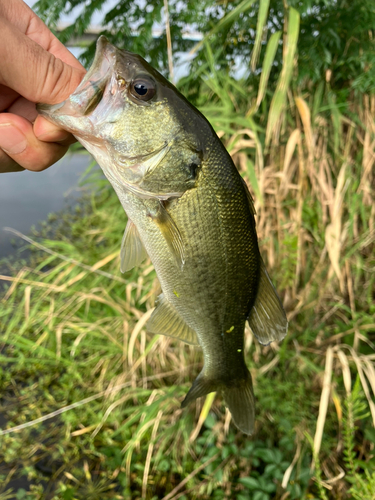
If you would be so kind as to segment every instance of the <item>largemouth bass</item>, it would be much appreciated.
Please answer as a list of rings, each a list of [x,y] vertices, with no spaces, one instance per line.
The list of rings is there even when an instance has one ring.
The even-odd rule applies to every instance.
[[[205,365],[181,405],[183,406],[213,391],[220,391],[237,427],[246,434],[252,434],[254,426],[254,399],[251,376],[244,359],[244,328],[247,320],[254,334],[263,345],[283,338],[287,331],[287,322],[284,310],[268,275],[259,252],[254,217],[255,211],[250,193],[225,148],[204,116],[181,95],[176,88],[139,56],[114,47],[104,37],[100,37],[92,66],[75,92],[65,102],[55,105],[38,105],[39,112],[54,123],[71,132],[96,159],[115,190],[128,218],[121,249],[121,270],[126,271],[139,264],[148,255],[153,263],[163,291],[147,325],[148,331],[173,337],[202,347]]]

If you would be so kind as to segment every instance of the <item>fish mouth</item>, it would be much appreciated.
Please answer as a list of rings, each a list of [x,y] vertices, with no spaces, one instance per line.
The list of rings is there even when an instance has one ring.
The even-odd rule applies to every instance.
[[[42,103],[37,104],[37,111],[43,116],[57,125],[61,125],[72,133],[79,132],[79,126],[76,131],[71,121],[66,122],[67,117],[78,118],[88,116],[98,105],[102,99],[107,85],[110,80],[116,60],[116,55],[117,49],[109,42],[105,36],[100,36],[97,42],[94,60],[90,68],[77,88],[66,100],[60,103],[51,105]]]

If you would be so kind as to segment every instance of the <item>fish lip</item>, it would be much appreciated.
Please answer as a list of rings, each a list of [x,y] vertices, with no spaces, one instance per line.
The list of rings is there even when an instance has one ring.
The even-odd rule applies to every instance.
[[[106,73],[108,73],[109,69],[112,68],[116,60],[116,54],[117,50],[108,40],[104,35],[101,35],[97,41],[95,54],[93,62],[90,67],[86,74],[77,88],[72,95],[79,93],[92,76],[99,71],[102,70],[102,66],[105,58],[109,64]]]
[[[96,50],[94,60],[84,77],[74,92],[65,100],[56,104],[52,104],[38,103],[36,106],[38,113],[45,117],[53,119],[63,114],[70,114],[74,113],[74,98],[78,97],[85,88],[92,77],[96,74],[100,76],[100,79],[109,78],[110,75],[116,61],[116,55],[117,49],[108,40],[103,34],[97,39]]]

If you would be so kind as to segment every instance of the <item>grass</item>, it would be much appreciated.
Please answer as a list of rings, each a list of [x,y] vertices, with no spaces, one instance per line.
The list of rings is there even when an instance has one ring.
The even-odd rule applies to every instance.
[[[35,251],[28,262],[13,261],[0,278],[6,286],[0,301],[0,413],[6,418],[0,438],[0,499],[160,499],[216,499],[257,500],[374,498],[375,354],[375,227],[374,172],[375,150],[374,96],[354,96],[350,101],[338,104],[327,83],[313,91],[287,90],[284,104],[273,117],[268,111],[271,98],[262,86],[260,103],[257,89],[246,89],[227,76],[215,72],[215,61],[207,46],[208,66],[202,76],[204,85],[197,104],[212,123],[254,194],[260,250],[284,303],[290,322],[290,331],[282,343],[261,347],[247,330],[245,336],[246,357],[253,376],[257,405],[256,429],[250,439],[236,430],[220,399],[210,396],[183,411],[179,405],[202,365],[201,351],[165,337],[150,336],[143,328],[161,288],[150,262],[121,276],[119,249],[126,218],[114,193],[97,174],[92,174],[94,189],[91,198],[69,214],[62,214],[46,232],[32,236]],[[26,475],[30,486],[17,490],[13,479]],[[274,139],[267,141],[271,126]],[[186,92],[188,81],[179,84]]]

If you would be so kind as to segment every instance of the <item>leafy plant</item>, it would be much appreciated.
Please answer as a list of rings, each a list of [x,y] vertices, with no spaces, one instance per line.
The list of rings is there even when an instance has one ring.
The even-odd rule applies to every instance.
[[[360,500],[372,500],[375,496],[375,484],[374,459],[370,460],[370,463],[365,463],[358,458],[358,453],[356,449],[355,434],[358,429],[356,423],[368,418],[368,410],[361,388],[361,384],[358,376],[351,393],[347,395],[345,402],[345,410],[343,418],[344,446],[344,460],[348,474],[348,479],[352,485],[349,491],[353,499]],[[363,471],[361,474],[359,470]]]
[[[222,73],[233,74],[241,61],[242,65],[252,69],[247,74],[250,83],[258,80],[259,65],[274,34],[284,30],[284,35],[294,21],[289,18],[290,9],[296,9],[300,15],[302,36],[298,46],[299,70],[296,80],[306,88],[325,81],[336,90],[353,88],[361,92],[374,91],[375,85],[374,42],[375,10],[373,0],[355,0],[340,2],[332,0],[293,0],[287,3],[280,0],[261,1],[249,0],[238,0],[213,3],[208,0],[169,0],[168,5],[173,52],[175,56],[175,64],[179,63],[179,54],[195,47],[194,32],[207,37],[213,52],[218,54],[217,67]],[[39,0],[35,7],[50,27],[56,27],[62,15],[69,14],[75,16],[72,24],[59,32],[60,39],[65,43],[73,37],[84,33],[92,21],[94,14],[101,12],[103,31],[115,44],[147,57],[164,71],[168,71],[167,56],[167,40],[165,28],[164,4],[162,0],[141,2],[130,0],[119,0],[114,3],[98,0],[87,2],[80,0]],[[270,81],[273,91],[285,59],[285,44],[283,50],[280,45],[275,54],[275,62],[272,68]],[[189,73],[199,73],[206,65],[204,51],[198,50]],[[92,59],[95,46],[91,45],[82,57],[86,63]],[[152,30],[157,27],[162,30],[161,36],[153,37]],[[187,29],[192,35],[184,36]]]

